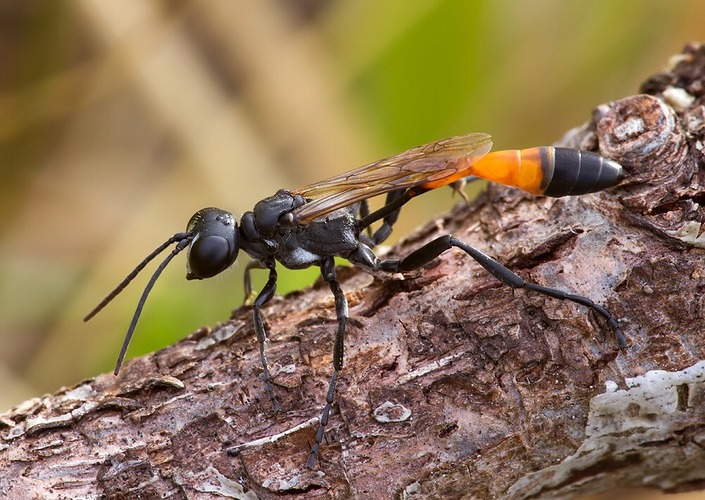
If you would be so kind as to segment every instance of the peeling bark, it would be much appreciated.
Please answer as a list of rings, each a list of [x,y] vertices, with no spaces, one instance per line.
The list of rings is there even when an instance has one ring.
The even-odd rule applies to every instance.
[[[496,497],[566,497],[630,486],[647,486],[671,492],[705,488],[705,238],[702,234],[705,164],[705,46],[688,46],[668,71],[651,77],[636,96],[598,107],[589,123],[567,134],[561,144],[596,151],[623,164],[629,175],[621,186],[599,194],[563,199],[537,198],[495,185],[469,207],[460,205],[446,216],[428,224],[391,251],[401,257],[437,235],[449,232],[490,254],[527,279],[588,296],[615,314],[631,344],[621,353],[608,326],[581,307],[501,285],[462,252],[450,251],[413,276],[376,279],[353,268],[339,273],[350,304],[345,365],[317,470],[304,468],[330,376],[335,317],[331,293],[324,283],[273,301],[263,309],[270,332],[268,355],[282,412],[274,414],[260,378],[261,366],[249,308],[235,309],[231,320],[211,330],[203,328],[175,345],[127,363],[118,378],[106,373],[58,393],[26,402],[0,418],[0,494],[9,498],[212,498],[287,498]]]

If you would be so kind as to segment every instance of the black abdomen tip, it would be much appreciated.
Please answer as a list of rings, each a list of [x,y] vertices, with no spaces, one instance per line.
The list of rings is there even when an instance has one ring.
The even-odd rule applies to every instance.
[[[580,195],[600,191],[617,185],[624,177],[623,169],[620,164],[602,157],[596,153],[569,148],[555,147],[554,152],[554,162],[553,176],[543,195],[557,197],[572,195]]]

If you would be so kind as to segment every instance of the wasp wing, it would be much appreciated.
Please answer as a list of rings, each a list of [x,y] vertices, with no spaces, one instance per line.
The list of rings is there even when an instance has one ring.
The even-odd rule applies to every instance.
[[[464,170],[484,156],[491,148],[492,144],[490,135],[482,133],[473,133],[449,138],[413,148],[399,154],[313,184],[293,192],[302,196],[310,201],[293,211],[294,221],[299,224],[306,224],[333,211],[393,190],[404,189],[433,182],[433,187],[449,184],[461,177]]]

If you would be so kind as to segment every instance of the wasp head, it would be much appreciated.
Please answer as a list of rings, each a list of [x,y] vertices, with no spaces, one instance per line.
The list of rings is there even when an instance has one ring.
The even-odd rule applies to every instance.
[[[187,280],[210,278],[220,273],[232,265],[237,258],[239,247],[238,227],[234,216],[229,212],[212,207],[200,210],[193,215],[187,226],[187,232],[193,235],[188,249]]]

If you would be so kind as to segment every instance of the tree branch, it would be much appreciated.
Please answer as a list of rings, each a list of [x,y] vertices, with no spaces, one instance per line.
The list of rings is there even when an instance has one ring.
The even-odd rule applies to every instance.
[[[237,498],[402,497],[417,493],[422,497],[563,497],[629,486],[647,486],[671,492],[705,488],[705,299],[704,220],[705,47],[689,45],[672,68],[647,80],[641,94],[598,107],[590,123],[567,134],[562,144],[596,151],[623,164],[629,175],[621,187],[593,195],[562,199],[537,198],[495,185],[469,207],[460,204],[449,215],[431,222],[391,251],[401,257],[439,234],[450,233],[497,258],[526,279],[590,297],[614,313],[632,345],[619,353],[609,327],[582,307],[503,286],[460,251],[447,252],[414,276],[378,279],[352,268],[338,273],[350,304],[345,365],[317,471],[304,468],[330,377],[335,315],[330,291],[324,283],[273,301],[263,309],[270,331],[269,358],[282,411],[274,415],[260,378],[261,368],[249,307],[236,309],[230,321],[210,330],[204,327],[177,344],[127,363],[119,377],[107,373],[58,393],[31,400],[0,417],[0,492],[10,498],[129,498],[207,498],[210,494]]]

